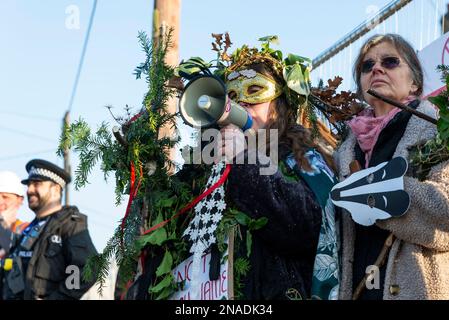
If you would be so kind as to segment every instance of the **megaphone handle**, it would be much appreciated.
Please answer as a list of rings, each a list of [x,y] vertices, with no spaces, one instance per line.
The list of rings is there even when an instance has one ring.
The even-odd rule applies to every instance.
[[[244,116],[239,117],[239,123],[231,121],[230,122],[230,118],[232,105],[231,99],[227,98],[226,101],[225,109],[221,117],[217,121],[217,122],[220,126],[224,126],[227,125],[232,122],[234,124],[238,126],[243,130],[241,131],[245,131],[252,127],[253,121],[253,120],[250,114],[239,105],[237,104],[236,103],[234,107],[237,109],[244,110],[241,114],[243,113],[246,114],[246,121],[244,120]],[[244,123],[242,122],[245,121]]]

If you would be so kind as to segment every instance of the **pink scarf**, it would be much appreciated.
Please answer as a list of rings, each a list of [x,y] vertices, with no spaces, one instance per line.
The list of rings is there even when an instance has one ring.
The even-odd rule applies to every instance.
[[[354,118],[348,122],[348,124],[352,130],[362,150],[365,154],[365,168],[368,168],[374,147],[381,132],[389,122],[393,119],[395,115],[401,111],[401,109],[394,107],[388,114],[379,117],[375,117],[374,110],[373,108],[369,108],[362,111]],[[406,104],[416,99],[416,96],[410,96],[400,102]]]

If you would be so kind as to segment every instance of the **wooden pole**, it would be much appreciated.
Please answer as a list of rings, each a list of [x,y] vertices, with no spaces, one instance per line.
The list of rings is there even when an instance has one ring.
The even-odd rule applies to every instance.
[[[371,89],[370,88],[367,92],[367,93],[385,102],[399,108],[403,110],[405,110],[423,119],[436,125],[437,124],[437,120],[428,115],[418,111],[408,106],[393,100],[387,97],[383,96],[375,91]]]
[[[235,296],[234,291],[234,242],[235,232],[234,228],[229,231],[228,237],[229,235],[228,246],[228,273],[227,271],[228,282],[227,287],[228,285],[228,299],[230,300],[234,300]]]
[[[171,38],[172,45],[166,56],[166,63],[171,66],[175,66],[179,64],[179,43],[180,21],[181,0],[154,0],[153,27],[153,40],[156,44],[161,34],[167,31],[171,28],[173,28],[172,39]],[[173,128],[167,126],[160,129],[160,137],[169,137],[174,138],[175,133]],[[177,98],[172,98],[167,103],[168,107],[167,111],[171,114],[177,113]],[[172,162],[175,158],[175,151],[173,148],[169,153],[169,157]]]

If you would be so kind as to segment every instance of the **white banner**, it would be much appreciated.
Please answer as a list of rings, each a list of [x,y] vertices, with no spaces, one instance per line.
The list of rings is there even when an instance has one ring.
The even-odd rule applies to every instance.
[[[422,65],[424,73],[424,83],[423,98],[436,95],[444,89],[444,84],[441,80],[441,75],[436,69],[437,66],[443,64],[449,65],[449,32],[448,32],[428,45],[419,52],[418,51],[418,55]]]

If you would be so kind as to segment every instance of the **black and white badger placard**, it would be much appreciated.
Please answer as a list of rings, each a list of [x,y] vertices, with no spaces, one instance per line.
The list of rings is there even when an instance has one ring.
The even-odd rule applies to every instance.
[[[366,226],[373,225],[376,220],[381,220],[393,217],[398,217],[406,213],[410,205],[410,198],[408,194],[404,189],[404,184],[403,177],[407,170],[408,164],[405,158],[401,157],[397,157],[387,162],[384,162],[374,167],[359,171],[351,175],[344,181],[335,185],[331,191],[331,198],[334,205],[345,209],[350,212],[353,219],[356,223]]]

